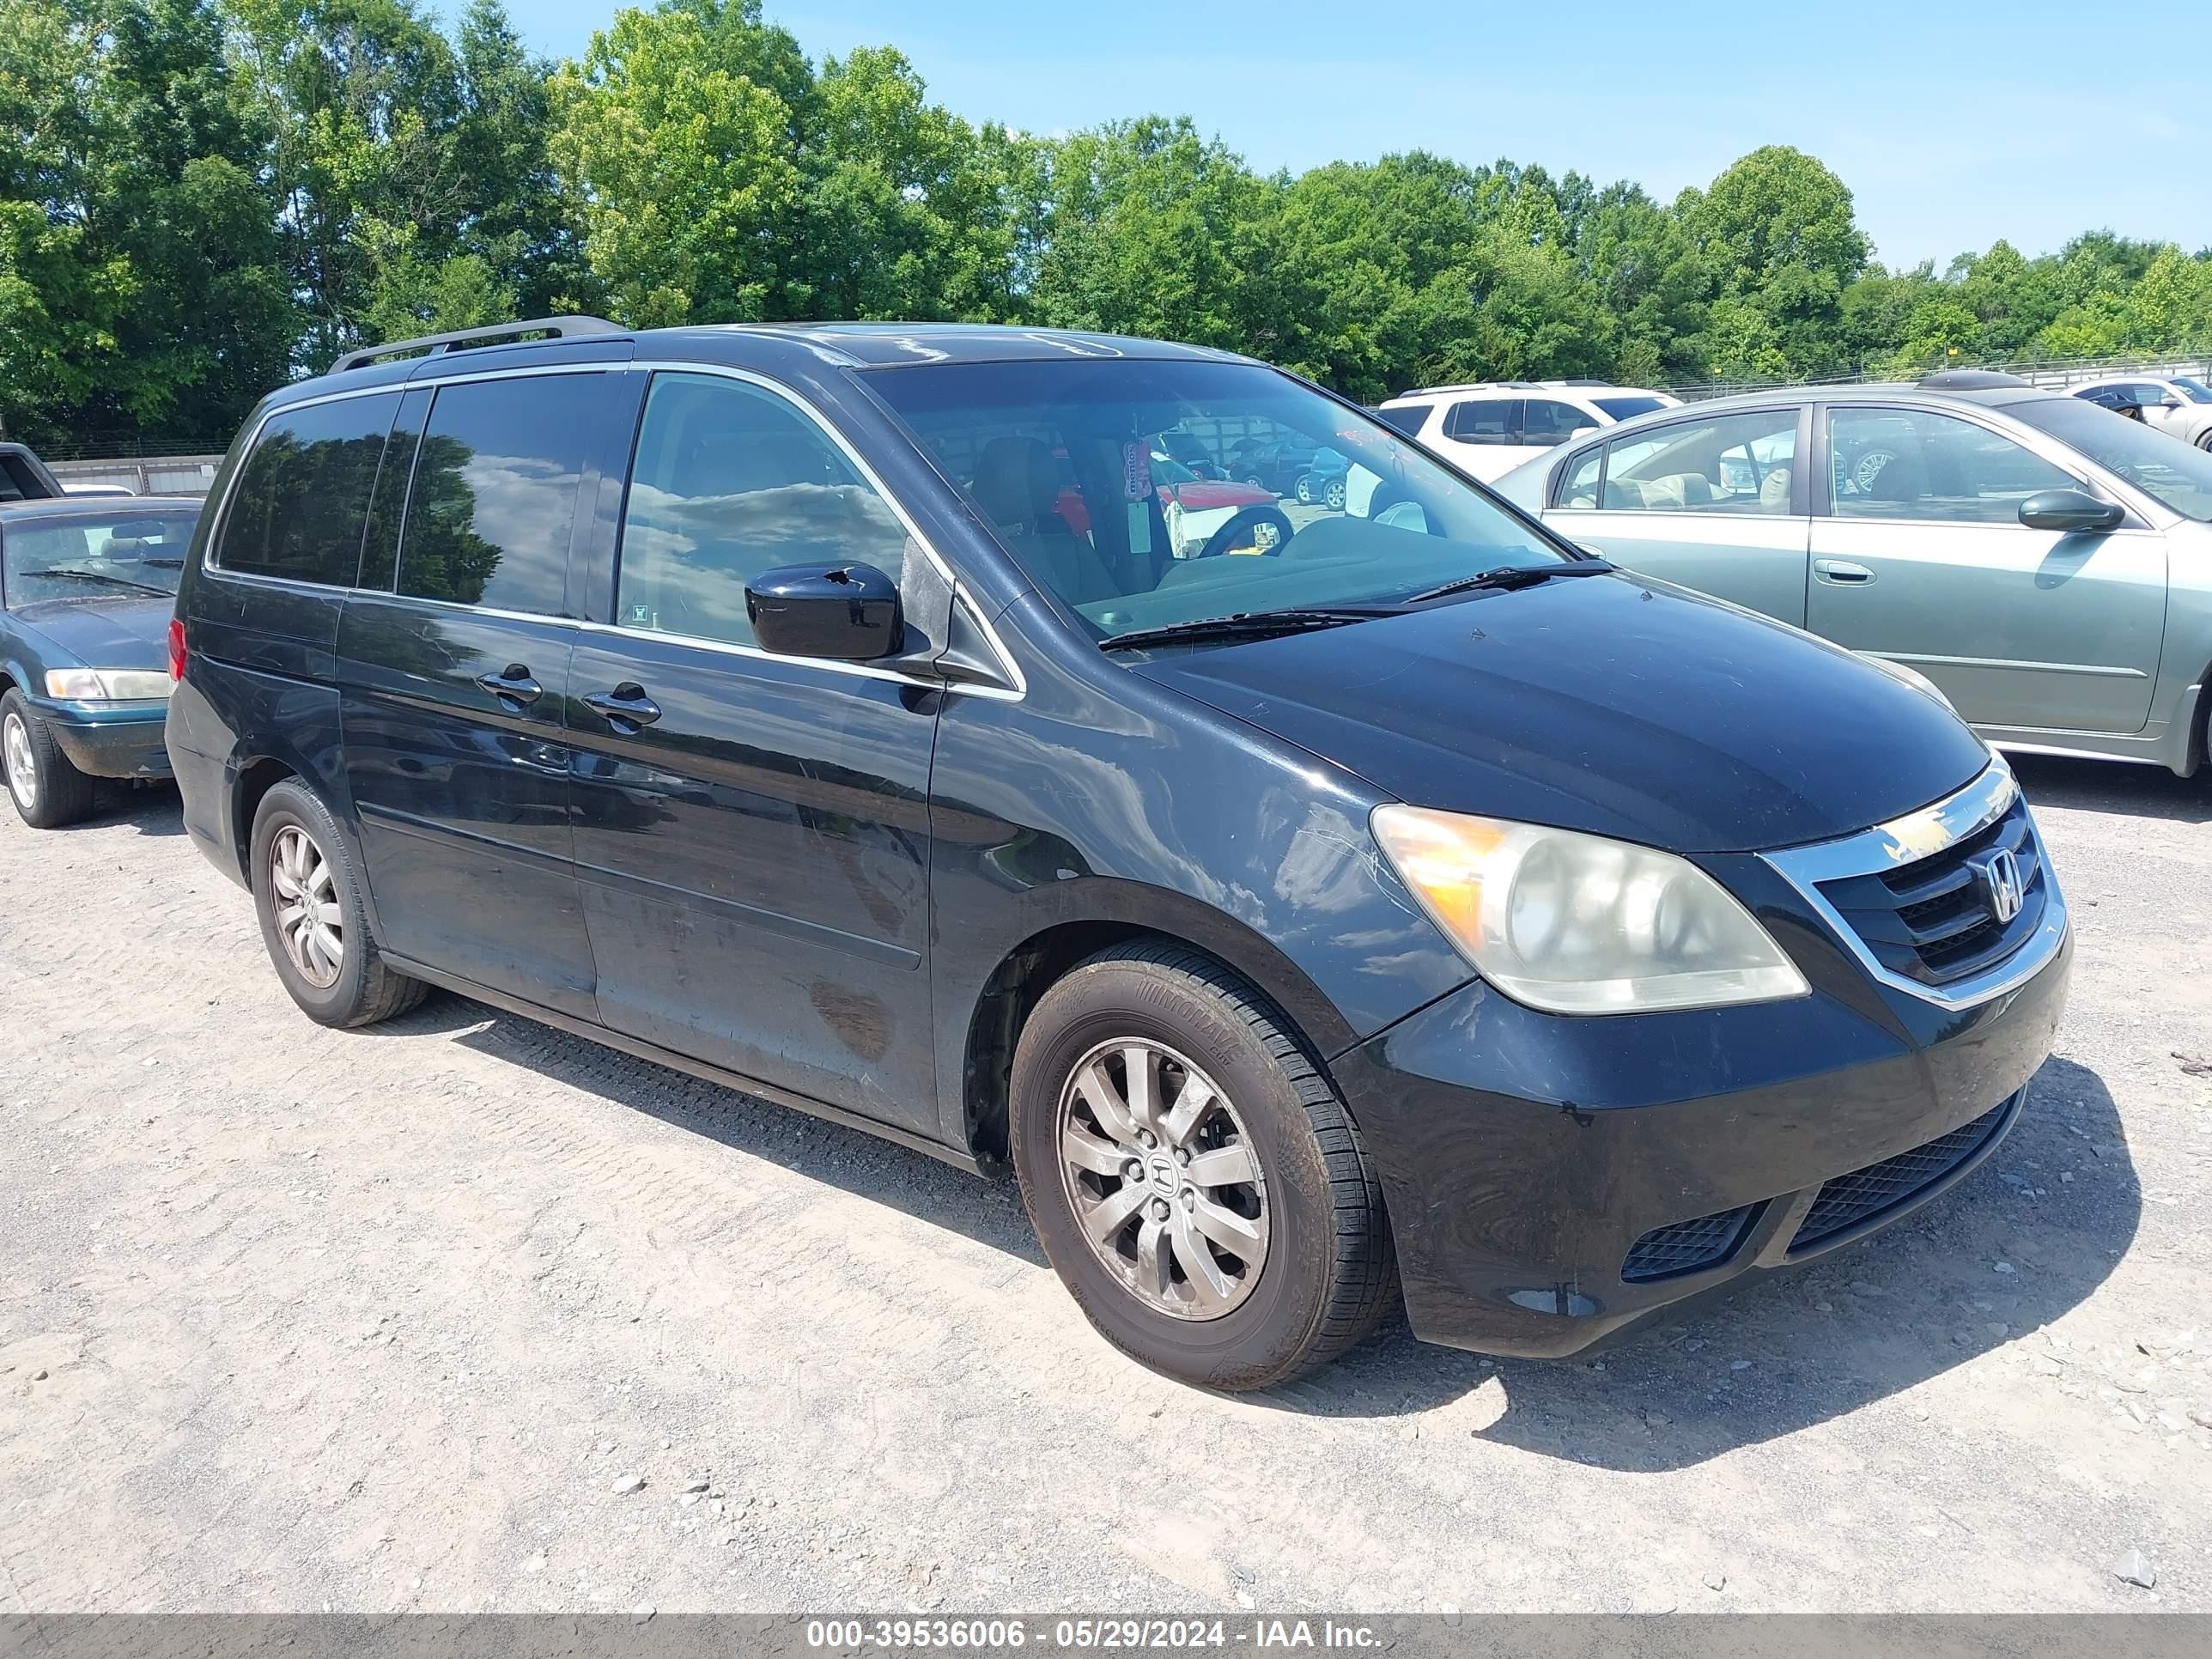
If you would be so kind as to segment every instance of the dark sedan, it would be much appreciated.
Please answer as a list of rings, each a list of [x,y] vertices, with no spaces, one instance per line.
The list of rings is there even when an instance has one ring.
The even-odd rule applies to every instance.
[[[191,498],[45,499],[0,505],[0,758],[13,804],[26,822],[38,828],[57,828],[86,816],[93,806],[95,778],[166,780],[171,773],[162,734],[169,690],[167,641],[177,584],[200,507]]]

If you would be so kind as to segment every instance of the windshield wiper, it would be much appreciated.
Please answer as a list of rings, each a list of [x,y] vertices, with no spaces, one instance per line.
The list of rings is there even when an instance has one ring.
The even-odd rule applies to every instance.
[[[1219,638],[1248,638],[1318,629],[1398,614],[1401,607],[1394,605],[1280,609],[1258,612],[1241,612],[1134,630],[1102,641],[1099,647],[1103,652],[1139,648],[1158,643],[1190,641]]]
[[[120,586],[169,598],[169,591],[153,585],[137,582],[103,573],[58,568],[47,568],[18,572],[19,577],[25,579],[38,577],[76,580],[113,586]]]
[[[181,558],[148,557],[140,559],[137,562],[144,567],[182,569],[185,562]]]
[[[1404,602],[1412,605],[1475,589],[1509,591],[1535,586],[1554,577],[1582,577],[1607,574],[1617,568],[1611,562],[1596,558],[1533,566],[1503,566],[1492,568],[1413,594]]]

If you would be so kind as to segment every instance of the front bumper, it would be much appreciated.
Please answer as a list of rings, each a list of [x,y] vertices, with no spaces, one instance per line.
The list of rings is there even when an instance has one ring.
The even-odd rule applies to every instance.
[[[167,706],[161,702],[108,705],[41,701],[35,704],[42,722],[71,765],[87,775],[112,779],[165,780],[173,775],[163,738]]]
[[[1792,1000],[1715,1010],[1595,1018],[1549,1016],[1522,1006],[1479,982],[1462,988],[1336,1059],[1333,1068],[1383,1178],[1412,1328],[1424,1340],[1531,1358],[1570,1355],[1751,1274],[1801,1262],[1849,1243],[1940,1194],[1989,1156],[2015,1123],[2063,1012],[2073,945],[2055,883],[2038,936],[1971,1001],[1950,1001],[1884,981],[1771,860],[1729,854],[1700,860],[1748,904],[1805,973],[1812,992]]]

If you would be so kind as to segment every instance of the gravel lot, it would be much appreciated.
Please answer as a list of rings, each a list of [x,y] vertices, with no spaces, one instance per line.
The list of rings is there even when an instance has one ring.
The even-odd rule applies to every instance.
[[[1036,1249],[1012,1189],[446,996],[380,1033],[326,1033],[295,1012],[264,960],[246,898],[200,860],[167,793],[136,794],[79,830],[36,836],[0,807],[0,1610],[1189,1609],[2212,1609],[2211,1077],[2174,1056],[2212,1058],[2212,783],[2125,767],[2021,761],[2078,920],[2072,1012],[2020,1132],[1960,1191],[1877,1241],[1741,1294],[1590,1364],[1492,1364],[1386,1333],[1324,1376],[1274,1398],[1214,1399],[1135,1370],[1091,1334]],[[2121,1582],[2114,1565],[2138,1547],[2156,1571],[2154,1591]]]

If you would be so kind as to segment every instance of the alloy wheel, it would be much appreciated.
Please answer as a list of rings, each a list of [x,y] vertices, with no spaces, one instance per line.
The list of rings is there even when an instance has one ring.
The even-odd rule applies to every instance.
[[[21,714],[9,713],[0,732],[0,751],[3,751],[8,783],[20,810],[27,815],[37,808],[38,781],[34,758],[27,724]]]
[[[332,866],[315,842],[299,826],[288,824],[280,829],[271,842],[270,856],[271,898],[276,930],[293,967],[316,989],[327,989],[337,983],[344,959],[342,912],[336,896]]]
[[[1269,1213],[1263,1176],[1249,1133],[1224,1093],[1185,1055],[1151,1039],[1128,1037],[1099,1044],[1075,1066],[1063,1088],[1058,1115],[1058,1149],[1063,1183],[1083,1235],[1100,1262],[1137,1298],[1155,1311],[1192,1322],[1219,1318],[1243,1304],[1257,1284],[1268,1249]]]

